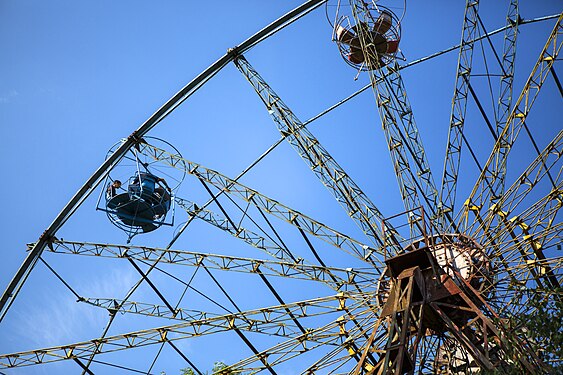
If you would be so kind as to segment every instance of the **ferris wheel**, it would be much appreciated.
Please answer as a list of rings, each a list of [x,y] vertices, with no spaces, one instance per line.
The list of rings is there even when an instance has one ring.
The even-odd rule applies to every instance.
[[[28,245],[28,255],[0,299],[0,330],[13,316],[21,300],[34,304],[33,284],[57,284],[73,307],[67,318],[81,316],[85,325],[96,325],[94,336],[24,348],[17,344],[0,356],[0,373],[17,374],[39,368],[55,373],[143,373],[147,374],[206,373],[214,360],[223,362],[216,374],[423,374],[552,373],[563,370],[561,353],[563,280],[561,242],[563,194],[563,128],[561,124],[563,88],[557,74],[563,35],[563,10],[530,18],[520,12],[518,0],[507,1],[503,10],[468,0],[458,21],[436,19],[436,9],[416,15],[426,27],[413,36],[409,4],[402,1],[306,1],[228,51],[174,95],[129,136],[109,148],[102,163],[36,241]],[[158,128],[179,111],[196,111],[206,93],[214,109],[204,114],[210,137],[201,140],[188,130],[166,138]],[[326,88],[292,81],[284,75],[293,58],[302,66],[320,65],[327,56],[342,65]],[[276,133],[261,134],[245,119],[215,125],[214,117],[234,109],[217,99],[222,94],[236,102],[230,90],[253,97],[242,112]],[[436,33],[454,33],[459,42],[414,58],[407,48],[434,41]],[[264,72],[250,62],[253,58],[268,66],[264,53],[281,48],[299,51]],[[305,121],[298,114],[334,88],[334,101]],[[431,97],[432,80],[449,80],[449,101]],[[100,279],[113,269],[115,275],[133,275],[120,290]],[[92,228],[84,241],[63,230],[69,224]],[[253,152],[245,167],[236,170],[234,161]],[[286,102],[280,93],[288,88],[301,91]],[[228,71],[243,76],[235,90]],[[327,45],[326,54],[312,61],[318,47]],[[370,162],[352,160],[348,155],[369,155]],[[322,24],[326,41],[310,30]],[[432,63],[449,56],[449,67]],[[40,267],[46,278],[33,278]],[[377,133],[381,143],[376,145],[370,134]],[[310,71],[298,77],[315,79]],[[229,142],[237,147],[220,152]],[[531,38],[525,33],[539,25]],[[439,29],[453,23],[456,30]],[[287,41],[281,35],[298,34]],[[80,216],[83,210],[97,216]]]

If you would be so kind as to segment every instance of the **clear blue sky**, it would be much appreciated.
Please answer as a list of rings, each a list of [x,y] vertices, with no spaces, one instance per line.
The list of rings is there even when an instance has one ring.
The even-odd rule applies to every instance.
[[[94,2],[7,0],[0,1],[0,157],[3,163],[1,238],[0,288],[2,292],[25,257],[26,243],[35,241],[88,177],[103,161],[107,150],[121,138],[126,137],[184,85],[232,47],[296,6],[300,1],[270,2],[98,1]],[[231,64],[149,134],[170,141],[186,158],[234,177],[280,136],[260,101],[235,67]],[[368,83],[364,73],[354,82],[355,72],[343,62],[330,38],[331,32],[323,7],[248,52],[246,57],[302,120],[308,119]],[[403,210],[372,93],[368,91],[315,123],[309,128],[386,216]],[[4,353],[98,337],[106,320],[106,312],[86,312],[74,306],[72,297],[40,264],[0,327],[0,352]],[[282,145],[242,181],[246,184],[363,241],[367,240],[287,144]],[[440,181],[456,69],[457,51],[402,71],[405,84],[436,180]],[[410,2],[402,26],[401,49],[409,62],[459,43],[464,1]],[[87,296],[120,297],[139,277],[127,263],[49,255],[45,258]],[[125,243],[126,236],[108,222],[104,214],[95,211],[97,190],[58,234],[68,240]],[[553,25],[554,21],[522,26],[518,44],[517,96]],[[200,223],[193,226],[178,243],[178,248],[229,254],[247,248]],[[533,127],[541,148],[561,126],[560,97],[552,80],[542,95]],[[243,346],[235,336],[226,336],[218,350],[207,339],[180,345],[202,369],[210,368],[214,360],[232,361],[247,354],[228,345]],[[468,112],[475,119],[471,133],[479,154],[484,158],[493,144],[473,103]],[[560,1],[522,1],[520,14],[527,19],[561,12]],[[503,26],[506,4],[482,2],[482,15],[488,31]],[[243,280],[224,278],[245,308],[276,304],[270,294],[257,301],[242,291]],[[165,247],[174,230],[166,228],[134,239],[135,244]],[[146,370],[155,353],[155,348],[125,355],[122,363]],[[30,374],[77,372],[75,363],[35,367],[7,373]],[[207,199],[196,180],[187,178],[178,195],[201,203]],[[152,371],[172,374],[185,364],[171,352]],[[288,302],[315,295],[315,290],[298,291],[279,280],[275,280]],[[110,332],[115,333],[154,326],[139,319],[121,320]],[[460,191],[467,192],[475,178],[470,173],[460,184]],[[514,170],[523,169],[530,157],[514,160]],[[94,373],[113,373],[111,368],[97,365]],[[157,301],[145,287],[138,296]],[[476,85],[486,95],[487,85],[483,77]],[[169,286],[170,299],[178,298],[177,287]],[[185,220],[185,215],[177,211],[176,224]],[[168,280],[155,276],[165,290]],[[264,257],[253,249],[246,256]],[[327,255],[336,264],[347,262]],[[500,35],[493,39],[500,46]],[[319,294],[331,294],[325,288]]]

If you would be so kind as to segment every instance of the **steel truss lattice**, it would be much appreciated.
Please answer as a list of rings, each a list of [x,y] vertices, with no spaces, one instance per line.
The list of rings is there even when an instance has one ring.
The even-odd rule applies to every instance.
[[[79,190],[38,240],[27,245],[28,256],[0,299],[0,323],[14,310],[16,297],[33,282],[32,270],[42,267],[82,311],[109,314],[96,337],[0,354],[0,372],[17,373],[41,366],[54,369],[62,363],[72,363],[72,371],[91,374],[106,371],[157,373],[163,357],[203,375],[208,362],[230,356],[220,374],[284,373],[289,370],[307,374],[455,374],[497,372],[549,373],[563,369],[561,350],[549,345],[550,335],[561,338],[563,326],[553,323],[554,332],[533,331],[538,318],[557,321],[561,314],[563,272],[561,254],[563,191],[563,132],[560,125],[542,124],[534,109],[559,98],[557,72],[563,38],[563,13],[531,20],[521,16],[518,0],[507,1],[508,13],[485,18],[486,5],[468,0],[461,20],[461,44],[413,61],[404,61],[410,35],[400,35],[399,51],[383,59],[374,47],[375,33],[369,26],[383,22],[391,5],[376,1],[327,2],[327,16],[348,14],[350,26],[347,42],[360,51],[365,60],[358,72],[370,83],[307,121],[299,120],[297,102],[293,110],[273,89],[276,76],[265,67],[251,66],[253,49],[265,48],[275,33],[288,33],[305,19],[325,16],[317,9],[327,1],[309,0],[229,51],[182,89],[126,139],[114,151]],[[240,91],[254,95],[252,105],[264,106],[270,119],[261,125],[282,137],[237,176],[221,172],[153,144],[147,134],[212,78],[220,83],[222,68],[242,73]],[[62,228],[76,217],[93,191],[106,188],[102,183],[116,168],[125,166],[130,149],[145,157],[145,168],[157,164],[186,175],[192,185],[173,194],[178,224],[166,245],[154,245],[150,233],[140,235],[143,245],[61,239]],[[368,114],[378,114],[382,129],[380,136],[389,153],[370,149],[373,157],[390,159],[389,176],[397,181],[401,208],[388,212],[389,185],[382,183],[374,190],[349,162],[336,162],[346,138],[333,143],[323,130],[310,126],[343,108],[369,87],[376,98],[360,102]],[[445,152],[436,164],[436,152],[424,149],[435,125],[413,120],[420,97],[406,95],[418,83],[409,81],[411,69],[457,51],[453,97],[447,104],[449,117],[439,129],[445,134]],[[278,193],[270,194],[263,178],[250,178],[286,142],[294,151],[283,158],[300,158],[325,189],[318,189],[335,199],[345,212],[297,209],[298,180],[286,185],[296,189],[278,200]],[[121,295],[105,295],[107,288],[84,288],[62,264],[92,267],[127,267],[138,279]],[[529,66],[519,67],[521,37],[530,23],[553,27],[535,46],[544,46]],[[203,364],[201,354],[181,344],[188,342],[207,348]],[[146,369],[128,365],[127,355]],[[267,164],[268,176],[277,177],[276,170]],[[548,108],[559,118],[561,106]],[[359,170],[378,180],[374,171]],[[441,173],[441,181],[434,181],[433,173]],[[378,123],[368,125],[376,133]],[[484,75],[489,86],[479,83]]]

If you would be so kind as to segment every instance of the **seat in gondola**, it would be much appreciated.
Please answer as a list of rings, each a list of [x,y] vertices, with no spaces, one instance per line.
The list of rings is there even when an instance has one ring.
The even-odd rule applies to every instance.
[[[113,223],[119,227],[129,227],[132,232],[141,232],[146,233],[154,230],[161,226],[163,220],[170,208],[171,198],[170,189],[164,179],[150,173],[141,172],[136,174],[129,179],[127,190],[121,189],[121,184],[118,180],[108,185],[106,199],[106,208]]]
[[[394,26],[394,20],[393,13],[385,9],[381,9],[379,15],[375,21],[369,23],[361,21],[352,26],[346,25],[342,22],[335,26],[336,42],[340,45],[342,55],[354,66],[363,65],[370,69],[378,69],[388,64],[391,60],[398,50],[400,37]],[[363,38],[363,46],[360,39]]]
[[[135,227],[140,227],[144,233],[152,231],[158,228],[158,225],[154,222],[156,213],[151,203],[142,199],[138,199],[130,196],[131,195],[127,192],[113,196],[107,203],[107,209],[114,212],[119,220],[125,225]]]

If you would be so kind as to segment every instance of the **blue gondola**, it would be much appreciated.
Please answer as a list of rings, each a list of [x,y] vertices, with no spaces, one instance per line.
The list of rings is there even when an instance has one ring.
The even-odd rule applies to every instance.
[[[126,189],[119,180],[109,181],[106,188],[106,200],[105,209],[101,208],[102,210],[106,211],[111,222],[118,227],[128,233],[130,239],[137,234],[142,233],[147,233],[155,230],[165,223],[165,218],[171,207],[171,191],[164,179],[147,172],[140,172],[129,178]]]

